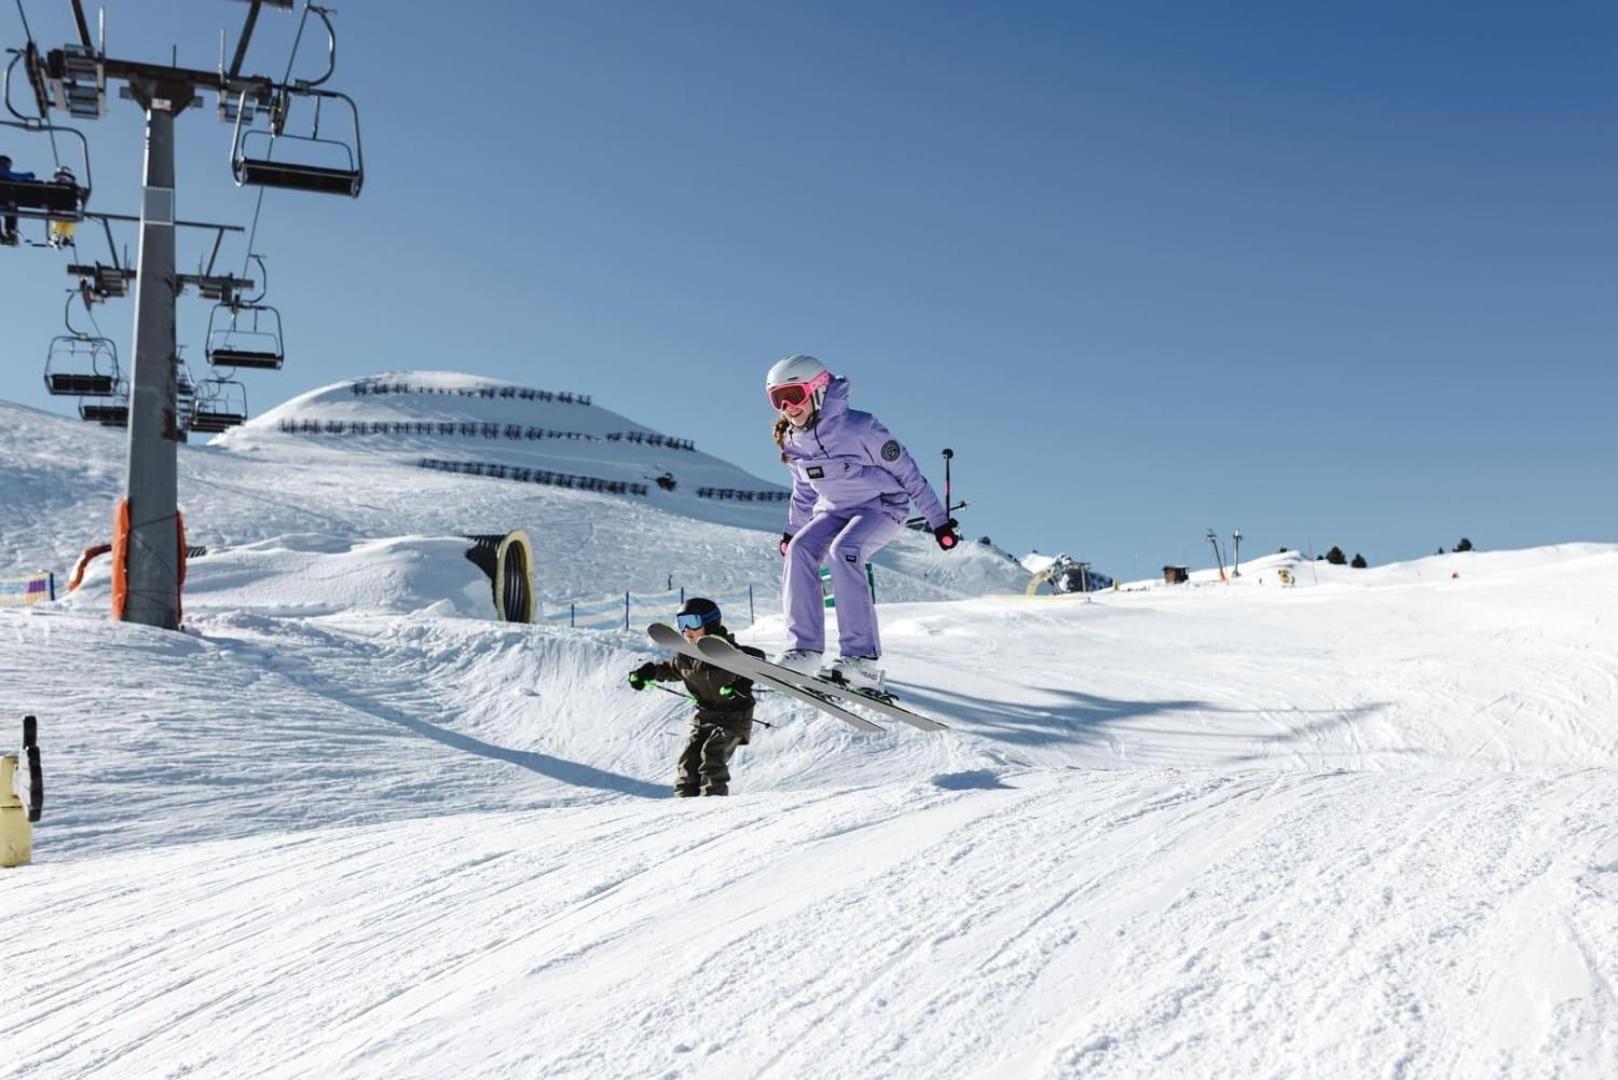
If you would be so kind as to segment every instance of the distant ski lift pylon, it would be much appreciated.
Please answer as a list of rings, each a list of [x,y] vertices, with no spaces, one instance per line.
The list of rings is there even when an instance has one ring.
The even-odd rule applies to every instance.
[[[75,291],[69,294],[63,320],[69,333],[53,337],[49,347],[45,369],[45,382],[49,394],[62,396],[109,397],[117,394],[121,376],[115,343],[107,338],[77,330],[67,316],[73,302],[79,298]]]
[[[197,384],[195,401],[192,409],[190,426],[191,430],[204,433],[218,433],[226,431],[245,422],[248,415],[245,387],[238,380],[210,377],[202,380]]]

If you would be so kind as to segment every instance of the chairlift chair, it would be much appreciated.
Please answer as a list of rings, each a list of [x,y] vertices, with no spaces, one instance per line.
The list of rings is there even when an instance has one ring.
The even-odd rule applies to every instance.
[[[184,360],[177,357],[175,375],[176,397],[176,426],[183,430],[190,428],[195,408],[197,386],[189,366]]]
[[[81,331],[73,326],[68,315],[78,294],[70,292],[64,311],[64,322],[68,333],[54,337],[49,346],[44,376],[48,392],[54,395],[72,396],[110,397],[117,393],[121,378],[115,343],[111,339]]]
[[[285,361],[280,314],[274,307],[262,303],[217,303],[210,315],[205,347],[205,359],[214,367],[271,370],[280,369]]]
[[[109,397],[117,393],[121,382],[115,347],[112,341],[106,338],[72,335],[58,335],[51,340],[45,372],[45,382],[48,391],[51,395]]]
[[[197,384],[190,425],[191,430],[204,433],[218,433],[226,431],[245,422],[247,418],[247,406],[245,388],[238,380],[208,377]]]
[[[297,36],[301,39],[304,24],[312,13],[322,21],[327,33],[327,69],[318,78],[294,80],[278,86],[264,105],[268,115],[268,130],[251,130],[254,114],[244,88],[233,110],[235,127],[232,145],[232,172],[237,183],[357,197],[363,185],[363,157],[357,106],[346,94],[321,88],[335,71],[335,32],[328,9],[306,2]],[[323,102],[340,102],[345,108],[353,130],[353,143],[321,136],[320,127]],[[286,125],[293,102],[301,97],[314,100],[313,124],[308,135],[286,133]],[[299,148],[325,155],[326,163],[275,158],[276,143],[282,139]]]
[[[79,406],[80,417],[83,421],[100,423],[104,426],[127,427],[129,422],[128,385],[125,380],[119,378],[112,394],[106,398],[88,400],[81,398]]]
[[[38,134],[43,133],[54,137],[58,134],[75,136],[81,145],[82,173],[77,175],[57,158],[57,172],[50,178],[26,180],[0,178],[0,209],[8,216],[39,219],[55,222],[76,223],[83,219],[85,207],[90,195],[90,166],[87,138],[76,129],[49,124],[38,118],[24,117],[20,120],[0,120],[0,125]],[[13,172],[30,172],[25,162],[13,159]],[[9,81],[10,67],[5,74]]]
[[[232,151],[232,172],[237,185],[250,185],[358,197],[363,186],[364,174],[357,108],[351,98],[339,92],[308,88],[282,91],[297,97],[312,97],[316,101],[313,134],[289,134],[285,130],[245,128],[243,124],[244,114],[238,113]],[[320,103],[323,99],[341,101],[352,116],[353,142],[319,136]],[[323,164],[307,160],[275,159],[275,151],[281,142],[307,153],[323,154],[330,163]]]

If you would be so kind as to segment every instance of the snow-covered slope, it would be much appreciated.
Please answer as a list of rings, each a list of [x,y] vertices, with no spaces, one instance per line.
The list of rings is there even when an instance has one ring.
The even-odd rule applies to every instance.
[[[655,652],[636,634],[515,626],[463,616],[454,535],[524,526],[540,546],[540,579],[579,590],[652,558],[729,583],[778,571],[770,529],[675,515],[691,506],[424,472],[375,450],[246,429],[219,446],[182,451],[182,493],[214,553],[194,563],[186,635],[105,621],[102,583],[55,607],[0,611],[0,718],[40,715],[49,795],[32,866],[0,872],[11,983],[0,1076],[175,1075],[863,1077],[1609,1076],[1618,1051],[1618,544],[1449,555],[1360,572],[1267,555],[1226,586],[1209,569],[1182,587],[1143,582],[1087,597],[980,596],[882,604],[886,661],[899,692],[952,730],[865,735],[781,699],[766,700],[726,801],[666,797],[689,709],[668,694],[630,692],[623,673]],[[119,469],[86,463],[100,434],[7,406],[0,437],[5,562],[17,568],[82,547],[42,532],[103,518]],[[921,594],[933,555],[914,537],[881,577]],[[767,614],[743,638],[778,643],[780,618]]]

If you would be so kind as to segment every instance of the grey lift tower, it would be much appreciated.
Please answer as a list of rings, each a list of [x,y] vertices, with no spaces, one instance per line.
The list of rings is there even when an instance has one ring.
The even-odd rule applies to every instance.
[[[54,107],[82,119],[105,115],[107,83],[122,82],[121,96],[134,101],[146,115],[146,133],[135,300],[133,365],[129,406],[127,492],[129,517],[124,620],[169,629],[178,629],[180,616],[177,445],[184,433],[177,403],[176,301],[185,281],[176,272],[174,119],[209,90],[217,95],[219,119],[236,124],[230,164],[237,183],[358,196],[363,180],[356,109],[347,96],[319,88],[331,71],[314,80],[293,80],[291,59],[281,81],[240,72],[262,6],[291,10],[294,0],[252,0],[229,67],[210,71],[115,59],[93,42],[81,0],[69,0],[80,41],[41,55],[31,39],[24,52],[28,77],[42,118]],[[275,157],[275,146],[281,138],[343,149],[347,156],[333,164],[307,164]],[[319,135],[319,107],[322,101],[341,101],[353,118],[353,145]],[[297,100],[314,101],[314,135],[294,135],[285,131],[289,114]],[[328,10],[306,2],[297,40],[311,13],[324,23],[329,35],[329,58],[335,58],[335,41]],[[246,153],[247,135],[259,135],[267,148],[256,157]],[[262,113],[268,130],[251,131],[252,121]]]

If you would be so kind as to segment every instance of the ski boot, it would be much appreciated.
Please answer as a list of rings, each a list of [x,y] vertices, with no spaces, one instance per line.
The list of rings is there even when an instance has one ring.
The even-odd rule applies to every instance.
[[[872,697],[888,697],[884,688],[884,673],[875,658],[842,656],[818,671],[819,677]]]
[[[818,651],[799,649],[789,649],[777,656],[773,662],[777,665],[803,675],[814,675],[821,666],[823,654]]]

